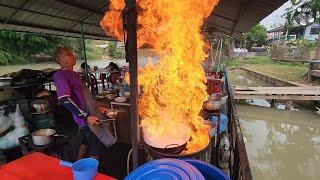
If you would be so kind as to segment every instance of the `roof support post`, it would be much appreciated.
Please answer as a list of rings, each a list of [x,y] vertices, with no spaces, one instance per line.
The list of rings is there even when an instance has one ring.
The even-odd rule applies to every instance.
[[[85,65],[85,78],[86,82],[88,82],[88,78],[87,65],[86,49],[85,43],[85,39],[83,29],[83,25],[81,22],[81,35],[82,45],[84,57]]]
[[[125,0],[126,6],[124,10],[124,25],[126,29],[127,33],[127,38],[125,46],[126,54],[126,61],[129,62],[130,84],[130,105],[131,103],[130,111],[131,127],[132,149],[132,155],[133,169],[136,169],[138,166],[138,153],[140,137],[139,125],[138,104],[138,75],[137,68],[138,70],[137,51],[137,17],[136,4],[136,0]]]

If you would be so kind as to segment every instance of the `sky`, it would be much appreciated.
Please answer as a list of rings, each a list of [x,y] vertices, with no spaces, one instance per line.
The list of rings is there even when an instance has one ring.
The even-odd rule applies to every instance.
[[[288,1],[275,11],[260,22],[263,25],[269,30],[273,28],[270,27],[275,24],[280,25],[284,25],[285,21],[284,17],[281,17],[282,15],[286,13],[286,8],[287,8],[291,6],[291,2],[289,1]]]

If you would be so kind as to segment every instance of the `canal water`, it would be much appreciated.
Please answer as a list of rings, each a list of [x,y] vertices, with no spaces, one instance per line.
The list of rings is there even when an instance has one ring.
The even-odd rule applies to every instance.
[[[270,108],[270,103],[265,100],[248,100],[245,102],[237,103],[237,108],[239,115],[242,130],[246,143],[246,147],[250,163],[251,169],[254,179],[261,180],[269,180],[273,179],[282,180],[316,180],[320,179],[320,117],[314,113],[316,112],[296,106],[292,111],[284,110],[284,105],[279,103],[278,108]],[[244,72],[239,70],[237,71],[229,71],[229,77],[232,84],[242,86],[272,86],[264,82],[248,75]]]

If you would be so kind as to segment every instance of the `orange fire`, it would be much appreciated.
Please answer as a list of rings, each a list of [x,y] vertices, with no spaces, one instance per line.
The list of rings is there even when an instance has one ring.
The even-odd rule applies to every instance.
[[[139,77],[138,82],[143,87],[143,92],[139,100],[139,110],[144,136],[153,137],[157,139],[173,139],[182,137],[191,133],[191,141],[187,144],[188,153],[193,153],[207,146],[209,142],[208,127],[203,124],[203,120],[199,115],[203,102],[207,99],[206,87],[204,83],[206,80],[204,71],[200,63],[204,61],[206,56],[204,51],[205,43],[200,31],[204,20],[211,12],[219,0],[191,0],[187,1],[183,0],[137,0],[138,18],[138,27],[137,32],[138,48],[148,43],[159,55],[161,60],[156,64],[149,64],[139,70]],[[101,25],[108,35],[116,38],[123,41],[123,32],[121,11],[125,6],[123,1],[112,0],[110,8],[101,22]]]

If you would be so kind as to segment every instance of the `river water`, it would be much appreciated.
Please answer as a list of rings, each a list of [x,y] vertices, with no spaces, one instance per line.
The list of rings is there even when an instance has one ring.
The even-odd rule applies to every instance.
[[[269,107],[270,103],[264,100],[248,100],[244,103],[238,103],[237,108],[239,115],[242,130],[246,143],[246,147],[250,163],[251,169],[254,179],[261,180],[268,180],[272,179],[281,180],[320,180],[320,116],[316,115],[314,111],[308,110],[298,106],[293,110],[284,110],[284,105],[278,105],[278,109]],[[231,71],[229,74],[230,80],[233,85],[248,86],[270,86],[270,85],[255,78],[249,76],[243,72],[239,71]]]

